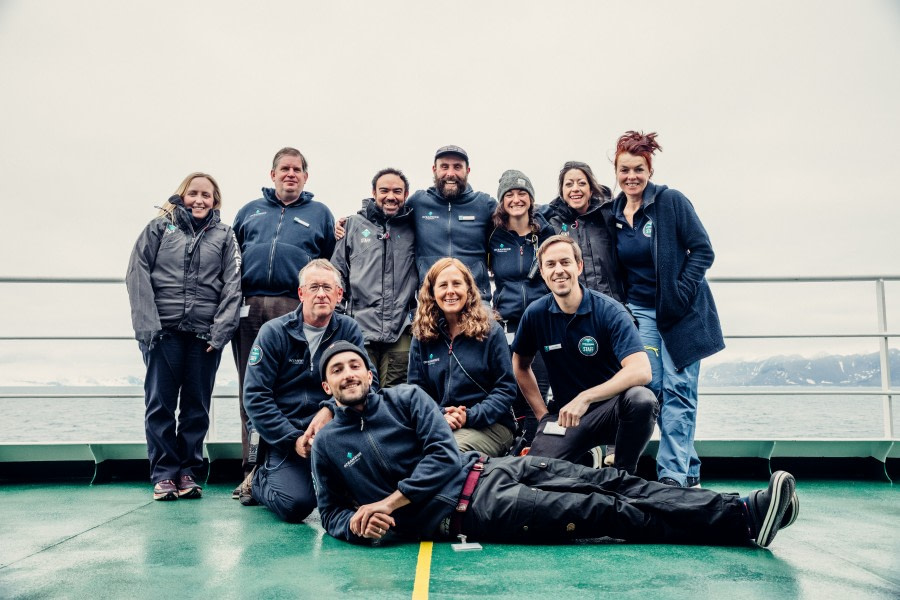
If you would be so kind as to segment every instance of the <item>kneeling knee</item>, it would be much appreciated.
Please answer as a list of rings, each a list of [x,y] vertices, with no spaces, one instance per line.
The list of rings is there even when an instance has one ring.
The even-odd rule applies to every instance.
[[[625,397],[628,404],[628,409],[632,414],[637,415],[644,416],[649,419],[655,420],[659,413],[659,403],[654,393],[646,387],[635,387],[629,389],[626,393]]]

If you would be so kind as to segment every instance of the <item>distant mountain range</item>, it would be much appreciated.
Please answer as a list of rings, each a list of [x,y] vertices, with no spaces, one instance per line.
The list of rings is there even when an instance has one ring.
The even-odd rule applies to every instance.
[[[819,385],[857,387],[881,386],[880,358],[878,353],[845,355],[827,355],[815,358],[807,358],[796,355],[772,357],[757,361],[740,361],[703,366],[701,370],[701,385],[705,387],[760,386],[814,386]],[[900,386],[900,350],[890,349],[889,354],[892,387]]]

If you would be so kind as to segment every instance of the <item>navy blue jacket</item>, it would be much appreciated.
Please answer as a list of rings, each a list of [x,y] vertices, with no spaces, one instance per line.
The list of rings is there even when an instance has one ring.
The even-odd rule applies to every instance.
[[[263,197],[250,202],[241,208],[236,215],[233,228],[242,253],[242,287],[244,296],[295,296],[298,288],[298,273],[307,263],[316,258],[330,258],[335,246],[333,214],[325,205],[312,199],[314,195],[304,191],[298,200],[286,207],[276,198],[274,189],[263,187]]]
[[[517,234],[502,227],[496,227],[489,238],[489,266],[494,276],[495,289],[493,299],[493,307],[500,315],[502,319],[514,325],[518,323],[528,305],[550,292],[540,274],[536,260],[536,251],[539,244],[556,233],[541,214],[534,214],[535,222],[539,228],[538,232],[523,239]],[[529,272],[533,270],[533,276],[529,278]]]
[[[513,374],[510,355],[504,332],[496,321],[491,321],[491,327],[488,337],[483,341],[460,335],[451,341],[443,326],[441,338],[426,343],[414,337],[411,344],[407,381],[411,384],[417,384],[442,407],[466,405],[466,428],[483,429],[497,422],[515,432],[515,424],[511,406],[516,396],[517,383]]]
[[[295,443],[309,425],[322,403],[330,398],[322,388],[318,365],[321,354],[333,341],[346,340],[364,349],[363,335],[358,325],[352,318],[336,313],[332,315],[315,356],[310,356],[309,346],[303,331],[302,303],[295,311],[269,321],[262,326],[251,350],[244,381],[244,406],[249,418],[264,442],[286,452],[292,451]]]
[[[720,323],[711,291],[704,275],[713,262],[714,255],[708,235],[689,200],[681,193],[664,185],[656,185],[649,181],[643,195],[642,206],[645,213],[652,222],[654,232],[652,253],[657,276],[656,303],[657,326],[676,367],[680,369],[722,350],[725,346]],[[624,193],[620,193],[615,200],[617,211],[627,202]]]
[[[615,214],[612,208],[612,199],[607,195],[592,197],[587,211],[582,216],[570,208],[562,198],[558,197],[548,205],[543,206],[539,209],[556,233],[573,237],[578,243],[583,255],[584,269],[580,279],[587,287],[610,296],[621,302],[625,300],[615,250]]]
[[[460,453],[449,427],[434,402],[417,386],[402,384],[368,396],[362,412],[346,407],[337,407],[334,419],[318,432],[312,451],[312,470],[322,524],[326,531],[335,538],[357,543],[371,542],[350,532],[349,523],[358,506],[379,501],[398,490],[412,502],[390,515],[397,521],[393,530],[399,537],[411,539],[429,538],[435,533],[441,520],[452,513],[459,499],[467,475],[478,456],[477,452]]]
[[[408,198],[407,203],[414,211],[414,225],[416,241],[416,263],[418,270],[420,287],[429,269],[440,257],[456,257],[471,270],[483,300],[488,303],[491,298],[490,284],[487,270],[488,238],[493,227],[492,218],[497,202],[486,193],[474,191],[468,184],[465,191],[452,201],[442,197],[435,187],[417,191]]]

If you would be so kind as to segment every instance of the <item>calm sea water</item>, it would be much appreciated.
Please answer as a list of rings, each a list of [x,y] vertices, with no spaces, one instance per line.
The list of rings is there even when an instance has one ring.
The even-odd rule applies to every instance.
[[[0,442],[129,441],[144,441],[144,418],[143,390],[139,387],[90,388],[86,387],[0,388],[0,403]],[[882,399],[876,396],[701,396],[698,416],[698,439],[720,438],[869,438],[883,436]],[[225,387],[215,390],[213,439],[227,441],[240,440],[238,401],[235,396],[236,388]],[[24,394],[63,394],[67,393],[84,394],[85,398],[23,398]],[[136,395],[131,398],[102,398],[91,394]],[[895,431],[900,431],[900,410],[894,410]]]

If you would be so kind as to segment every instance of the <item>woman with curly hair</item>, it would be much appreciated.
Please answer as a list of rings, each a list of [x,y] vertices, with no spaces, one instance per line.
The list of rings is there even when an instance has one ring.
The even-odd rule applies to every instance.
[[[708,235],[689,200],[678,191],[651,182],[653,154],[662,149],[656,140],[657,134],[628,131],[618,139],[614,161],[617,183],[622,190],[613,201],[617,225],[617,253],[624,275],[627,305],[638,322],[641,336],[651,362],[653,377],[650,386],[661,402],[658,423],[661,434],[657,459],[658,481],[673,486],[698,486],[700,479],[700,461],[694,448],[700,360],[724,349],[724,342],[715,304],[704,274],[713,263],[714,255]]]
[[[505,455],[512,445],[515,426],[511,406],[516,394],[517,385],[512,370],[510,354],[503,329],[490,315],[482,300],[471,272],[461,261],[453,258],[441,258],[426,273],[419,295],[419,302],[414,321],[407,383],[419,385],[441,406],[445,419],[452,429],[461,451],[475,450],[491,456]]]
[[[149,223],[139,237],[131,254],[126,279],[134,331],[147,369],[145,381],[145,425],[154,500],[201,498],[202,489],[197,481],[204,467],[203,442],[208,430],[211,395],[223,348],[232,337],[238,325],[241,300],[241,257],[232,228],[220,221],[221,196],[218,185],[210,175],[198,172],[188,175],[164,205],[158,217]]]

